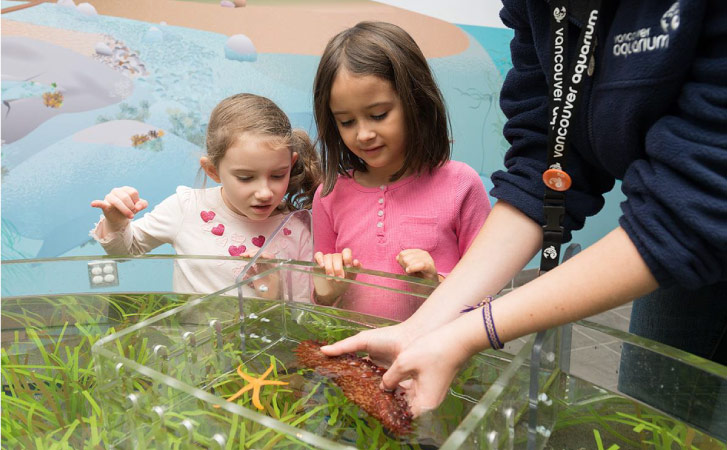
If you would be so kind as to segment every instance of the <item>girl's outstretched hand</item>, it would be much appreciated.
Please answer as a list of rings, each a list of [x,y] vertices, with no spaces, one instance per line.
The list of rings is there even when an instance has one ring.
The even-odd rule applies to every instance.
[[[128,221],[134,218],[135,214],[145,209],[148,205],[147,201],[140,198],[137,190],[132,187],[126,186],[112,189],[105,197],[104,200],[95,200],[91,202],[91,206],[102,210],[106,220],[107,231],[116,231],[124,227]]]
[[[419,249],[405,249],[397,255],[396,260],[407,274],[436,281],[439,281],[439,276],[437,272],[433,258],[427,251]]]

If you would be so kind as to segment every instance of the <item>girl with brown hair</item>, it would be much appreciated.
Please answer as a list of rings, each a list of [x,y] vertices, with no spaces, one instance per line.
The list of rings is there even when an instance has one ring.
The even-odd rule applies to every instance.
[[[362,22],[334,36],[329,42],[320,61],[314,84],[314,106],[325,175],[325,182],[316,192],[313,209],[315,260],[330,276],[346,277],[346,268],[358,267],[421,277],[438,281],[448,274],[469,246],[491,208],[482,182],[474,170],[463,163],[450,161],[451,146],[447,115],[443,98],[423,54],[411,36],[398,26],[380,22]],[[400,320],[408,318],[421,303],[410,297],[391,293],[367,295],[366,289],[358,285],[345,289],[348,283],[331,283],[316,287],[316,300],[321,303]],[[371,277],[362,274],[357,278],[364,282]],[[382,279],[370,279],[371,283],[382,284]]]
[[[205,174],[221,186],[204,189],[193,189],[183,186],[139,220],[130,220],[149,205],[133,187],[126,186],[113,189],[103,200],[95,200],[90,205],[103,210],[103,216],[91,234],[110,255],[141,255],[164,243],[170,243],[179,255],[248,256],[257,252],[289,212],[311,207],[313,194],[321,179],[318,155],[305,131],[293,129],[286,114],[270,99],[251,94],[237,94],[221,101],[211,113],[206,140],[207,154],[200,159],[200,165]],[[232,284],[244,265],[244,261],[179,261],[174,268],[174,291],[209,293]],[[310,248],[310,224],[291,221],[283,232],[290,245],[300,249]]]

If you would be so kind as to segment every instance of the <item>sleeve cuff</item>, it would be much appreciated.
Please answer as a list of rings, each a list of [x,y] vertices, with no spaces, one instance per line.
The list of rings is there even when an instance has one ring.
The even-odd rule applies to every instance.
[[[102,245],[108,244],[119,239],[121,237],[123,237],[128,227],[130,222],[129,222],[121,229],[117,231],[112,232],[108,232],[104,238],[99,236],[99,230],[102,223],[106,220],[104,215],[102,214],[99,220],[89,232],[89,236],[98,242]]]

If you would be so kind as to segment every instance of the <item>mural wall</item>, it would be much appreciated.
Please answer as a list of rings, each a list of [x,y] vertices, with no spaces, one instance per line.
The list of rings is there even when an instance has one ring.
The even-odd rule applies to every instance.
[[[501,134],[504,118],[498,106],[498,94],[509,65],[508,43],[513,33],[506,29],[457,24],[385,4],[364,0],[101,0],[76,4],[71,0],[21,2],[2,0],[2,259],[9,259],[104,253],[87,235],[100,213],[88,205],[115,186],[132,185],[154,206],[181,185],[200,186],[198,161],[204,150],[204,135],[210,111],[220,99],[238,92],[250,92],[271,98],[287,112],[294,125],[314,134],[311,87],[320,55],[329,37],[362,20],[381,20],[399,24],[411,34],[427,56],[447,102],[453,128],[454,159],[468,163],[479,172],[488,190],[490,173],[500,168],[507,145]],[[155,252],[170,253],[171,247],[161,247]]]

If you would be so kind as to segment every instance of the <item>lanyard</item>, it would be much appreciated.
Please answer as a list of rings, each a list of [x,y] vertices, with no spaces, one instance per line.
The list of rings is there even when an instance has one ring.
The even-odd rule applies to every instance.
[[[574,60],[566,73],[565,69],[568,65],[567,51],[568,47],[568,0],[550,0],[550,8],[551,68],[548,112],[549,118],[547,168],[543,174],[543,180],[545,184],[544,205],[545,224],[543,226],[543,245],[541,254],[540,273],[546,272],[557,266],[564,232],[562,222],[565,212],[565,192],[571,187],[571,179],[565,170],[566,156],[570,146],[569,133],[582,99],[581,88],[583,78],[593,74],[593,52],[595,47],[596,27],[600,10],[601,0],[592,0],[588,2],[587,14],[576,46],[577,52]]]

